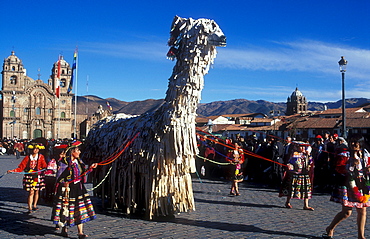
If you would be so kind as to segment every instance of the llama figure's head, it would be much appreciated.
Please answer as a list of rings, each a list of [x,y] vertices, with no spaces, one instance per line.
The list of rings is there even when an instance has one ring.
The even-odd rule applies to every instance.
[[[226,37],[216,22],[209,19],[201,19],[195,20],[191,18],[183,18],[176,16],[173,21],[171,28],[170,37],[168,44],[171,47],[167,55],[170,59],[174,60],[174,59],[186,61],[190,64],[194,63],[200,65],[205,66],[213,63],[213,60],[216,55],[215,46],[226,46]]]

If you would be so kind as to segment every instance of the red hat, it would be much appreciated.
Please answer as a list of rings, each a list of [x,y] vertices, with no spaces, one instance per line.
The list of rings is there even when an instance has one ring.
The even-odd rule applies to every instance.
[[[322,138],[322,136],[321,135],[317,135],[316,138]]]
[[[67,144],[59,144],[55,145],[55,148],[60,149],[67,149],[67,151],[73,148],[80,146],[83,143],[79,141],[74,141],[74,142]]]
[[[64,149],[68,147],[68,145],[66,144],[56,144],[54,147],[54,148],[59,149]]]
[[[338,136],[339,138],[338,134],[334,134],[333,136],[337,138]]]

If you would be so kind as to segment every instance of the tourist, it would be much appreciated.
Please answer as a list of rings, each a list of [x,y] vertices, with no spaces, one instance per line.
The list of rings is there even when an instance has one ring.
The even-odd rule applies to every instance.
[[[24,149],[23,143],[19,141],[15,141],[14,147],[14,151],[16,152],[14,152],[16,156],[16,159],[20,159],[20,155],[23,153]]]
[[[284,154],[284,146],[282,142],[276,137],[272,137],[271,135],[272,143],[272,148],[273,154],[271,159],[273,160],[272,167],[272,172],[270,184],[273,188],[280,188],[283,176],[283,168],[282,166],[284,162],[283,160]]]
[[[311,178],[313,166],[313,163],[311,155],[311,148],[309,144],[304,142],[300,142],[294,141],[295,149],[292,156],[287,164],[288,170],[285,175],[279,195],[280,196],[286,196],[287,198],[285,204],[285,208],[293,208],[289,201],[292,199],[304,199],[304,204],[303,209],[312,211],[315,209],[308,205],[309,200],[312,196],[312,191]]]
[[[43,170],[48,166],[43,155],[38,153],[40,149],[44,148],[44,146],[40,144],[33,143],[28,146],[28,148],[33,151],[28,155],[24,158],[16,169],[6,171],[9,173],[25,172],[23,179],[23,189],[29,192],[28,199],[28,209],[27,213],[29,214],[38,209],[37,205],[39,197],[39,191],[43,190],[45,187]]]
[[[294,147],[294,145],[292,143],[292,138],[289,136],[287,136],[284,144],[284,164],[287,164],[292,154]]]
[[[61,159],[59,163],[56,179],[56,190],[55,201],[52,213],[52,217],[53,223],[57,225],[56,229],[60,229],[62,226],[62,231],[61,235],[68,238],[67,226],[71,227],[77,225],[79,239],[87,237],[83,230],[83,223],[85,223],[96,218],[96,216],[90,199],[84,184],[85,176],[87,172],[84,164],[80,158],[80,154],[81,152],[79,148],[82,142],[76,141],[69,146],[66,150],[67,156]],[[89,171],[97,167],[97,163],[93,163],[88,171]]]
[[[312,146],[312,157],[315,165],[314,170],[315,179],[313,183],[314,183],[314,188],[320,191],[324,189],[328,181],[327,179],[329,175],[328,168],[329,163],[328,162],[328,154],[326,150],[325,152],[325,147],[322,136],[318,134],[315,138],[315,142]]]
[[[338,184],[334,191],[330,200],[342,204],[342,209],[334,218],[330,224],[326,229],[326,233],[321,236],[324,238],[333,238],[334,231],[338,224],[347,218],[352,214],[352,208],[356,208],[357,214],[357,218],[358,238],[365,239],[366,208],[370,206],[369,196],[369,190],[367,186],[369,173],[369,158],[370,156],[368,147],[366,145],[362,136],[356,135],[349,140],[349,152],[344,150],[341,152],[341,159],[337,159],[337,164],[336,171],[341,175],[341,179],[337,180]]]

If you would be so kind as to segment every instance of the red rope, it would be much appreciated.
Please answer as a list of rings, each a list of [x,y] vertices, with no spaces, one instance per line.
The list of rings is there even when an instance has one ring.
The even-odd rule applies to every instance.
[[[267,161],[272,162],[279,165],[287,167],[287,165],[280,163],[264,157],[260,155],[254,153],[246,150],[244,149],[242,149],[245,154],[250,156],[262,159]],[[235,147],[225,144],[210,138],[206,138],[205,136],[198,133],[196,133],[197,135],[213,142],[221,145],[231,149],[235,149]],[[222,139],[218,138],[218,137],[211,134],[198,128],[195,128],[198,130],[206,134],[216,138],[223,141]]]
[[[107,165],[115,161],[131,144],[138,136],[140,133],[139,131],[125,146],[124,148],[115,155],[113,155],[109,157],[107,157],[109,158],[103,161],[98,163],[98,165]]]
[[[117,150],[110,156],[105,160],[99,163],[96,164],[101,165],[107,165],[113,162],[125,151],[138,136],[140,133],[139,131],[125,146],[125,147],[116,154],[115,155],[113,154],[119,150]],[[84,176],[89,173],[93,170],[90,165],[89,169],[74,179],[74,180],[66,182],[69,184],[78,180],[79,180]]]

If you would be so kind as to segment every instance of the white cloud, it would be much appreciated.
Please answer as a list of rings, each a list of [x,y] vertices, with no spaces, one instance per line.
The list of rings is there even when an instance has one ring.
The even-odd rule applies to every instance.
[[[309,101],[318,101],[322,102],[335,101],[341,99],[340,76],[338,64],[340,56],[344,55],[348,62],[346,77],[346,98],[361,97],[370,98],[370,50],[309,40],[302,40],[293,42],[270,42],[262,46],[250,46],[237,48],[229,46],[225,48],[218,48],[219,53],[216,60],[215,65],[219,70],[233,71],[234,77],[238,77],[235,71],[242,70],[240,74],[241,80],[246,70],[254,72],[254,80],[248,81],[243,80],[243,84],[237,86],[216,84],[218,86],[213,88],[211,83],[206,83],[205,90],[203,97],[207,102],[219,99],[224,100],[235,98],[244,98],[252,100],[262,99],[275,102],[284,102],[297,85]],[[84,51],[104,56],[110,56],[127,60],[134,59],[145,61],[153,61],[164,60],[168,47],[163,41],[153,41],[140,39],[135,42],[101,43],[86,42],[80,45]],[[279,72],[285,73],[277,76],[277,80],[263,74],[259,77],[259,73],[254,71]],[[218,78],[216,74],[211,78]],[[266,84],[261,86],[262,80]]]
[[[268,47],[250,46],[246,49],[240,49],[230,48],[220,49],[217,60],[217,64],[221,65],[228,68],[242,68],[250,70],[283,71],[292,71],[311,72],[317,74],[323,73],[326,74],[338,74],[339,70],[337,63],[342,55],[348,60],[347,72],[353,78],[370,80],[370,50],[345,46],[334,45],[317,41],[307,40],[293,42],[276,42]]]

